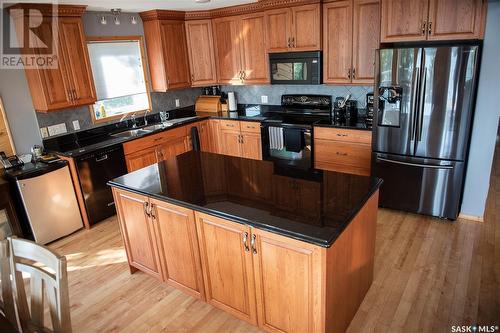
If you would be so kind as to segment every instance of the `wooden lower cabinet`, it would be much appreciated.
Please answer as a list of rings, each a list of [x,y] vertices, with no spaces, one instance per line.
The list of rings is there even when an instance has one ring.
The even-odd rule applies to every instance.
[[[158,162],[156,147],[151,147],[153,148],[149,148],[129,154],[125,156],[128,173],[145,167],[153,164]]]
[[[162,281],[162,274],[159,251],[155,237],[155,228],[149,215],[148,216],[149,197],[121,190],[113,189],[113,193],[116,206],[121,231],[127,255],[128,262],[132,272],[133,270],[138,269],[147,273]]]
[[[262,148],[260,127],[260,123],[256,122],[228,120],[221,120],[219,125],[220,129],[219,141],[220,143],[220,153],[227,155],[252,159],[262,160]]]
[[[261,135],[260,133],[256,133],[242,132],[241,137],[241,157],[247,158],[251,159],[262,160],[262,154]]]
[[[250,239],[250,227],[201,213],[195,212],[198,236],[200,246],[207,302],[253,324],[257,324],[255,301],[255,293],[253,277],[252,254],[249,249]]]
[[[226,130],[221,130],[220,134],[221,144],[221,154],[239,157],[241,156],[241,150],[240,131]]]
[[[156,240],[158,245],[161,261],[163,268],[163,280],[168,283],[198,298],[204,299],[204,289],[200,263],[200,257],[196,232],[194,211],[173,205],[154,199],[150,199],[150,203],[152,212],[151,215],[156,228]]]
[[[115,188],[113,188],[120,226],[131,271],[139,269],[158,278],[235,316],[270,332],[345,332],[372,283],[374,262],[378,191],[372,195],[351,222],[329,248],[319,246],[167,203]]]

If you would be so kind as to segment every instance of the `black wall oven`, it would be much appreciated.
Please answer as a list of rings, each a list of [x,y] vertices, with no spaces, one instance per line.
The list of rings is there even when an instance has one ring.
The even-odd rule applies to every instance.
[[[311,52],[301,52],[279,53],[273,53],[269,54],[270,70],[271,84],[321,84],[322,77],[321,76],[322,69],[321,71],[322,60],[320,51],[315,51]]]

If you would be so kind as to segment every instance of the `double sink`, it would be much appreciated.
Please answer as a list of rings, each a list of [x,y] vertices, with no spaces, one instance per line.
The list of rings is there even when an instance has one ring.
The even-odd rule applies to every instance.
[[[127,130],[117,133],[111,135],[115,137],[126,138],[131,138],[140,136],[151,133],[156,131],[165,129],[174,125],[191,120],[198,118],[198,117],[195,116],[191,117],[187,117],[170,120],[160,123],[147,126],[140,128],[135,128]]]

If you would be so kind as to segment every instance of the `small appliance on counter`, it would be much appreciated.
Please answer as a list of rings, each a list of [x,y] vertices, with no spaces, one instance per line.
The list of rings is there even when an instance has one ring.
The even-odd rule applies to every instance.
[[[348,126],[355,126],[358,120],[358,116],[357,101],[350,99],[351,95],[348,95],[344,97],[336,97],[334,104],[333,114],[332,119],[335,125],[343,126],[347,125]]]
[[[371,128],[373,124],[374,103],[374,94],[372,93],[367,93],[366,96],[366,114],[365,123],[367,127],[367,128]]]
[[[39,163],[28,163],[5,171],[5,177],[10,181],[21,228],[25,238],[31,239],[40,244],[46,244],[70,234],[84,227],[67,162],[61,160],[53,164]]]
[[[195,105],[195,111],[197,112],[201,112],[218,113],[222,111],[222,104],[220,100],[220,96],[202,95],[197,98]]]

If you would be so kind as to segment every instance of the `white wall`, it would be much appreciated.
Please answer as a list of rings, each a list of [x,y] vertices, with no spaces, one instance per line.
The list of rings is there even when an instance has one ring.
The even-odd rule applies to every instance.
[[[488,12],[480,75],[475,114],[471,140],[471,144],[462,205],[461,214],[479,217],[483,217],[489,186],[490,176],[500,113],[500,105],[499,101],[500,95],[500,0],[488,2]]]

